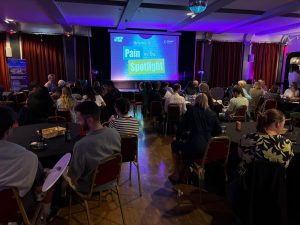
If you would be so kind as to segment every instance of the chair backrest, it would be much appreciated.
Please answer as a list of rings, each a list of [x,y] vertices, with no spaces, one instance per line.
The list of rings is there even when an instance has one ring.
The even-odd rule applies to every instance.
[[[150,107],[150,115],[153,116],[160,116],[162,114],[163,110],[163,106],[161,101],[152,101]]]
[[[180,106],[177,104],[170,104],[168,105],[167,116],[167,120],[170,122],[179,122],[181,117],[180,114]]]
[[[276,109],[277,107],[277,101],[274,99],[268,99],[263,103],[263,107],[262,112],[263,112],[269,109]]]
[[[236,110],[235,114],[231,117],[231,121],[245,121],[246,119],[247,106],[245,105],[243,105],[238,108]]]
[[[224,89],[220,87],[214,87],[216,88],[211,88],[210,90],[212,98],[216,100],[219,100],[223,98],[224,96]]]
[[[122,158],[121,154],[118,153],[113,155],[106,158],[100,162],[93,175],[92,182],[92,186],[90,194],[90,196],[93,192],[93,188],[106,184],[110,182],[116,181],[118,180],[121,168]]]
[[[212,137],[208,142],[207,146],[202,162],[202,164],[203,168],[205,164],[209,164],[217,162],[224,162],[226,165],[228,158],[228,156],[230,148],[230,141],[229,137],[225,136],[222,136],[218,137]]]
[[[5,224],[9,222],[16,222],[22,220],[23,220],[24,224],[26,225],[30,225],[30,223],[22,203],[19,197],[17,190],[14,188],[10,188],[0,191],[0,224]]]
[[[67,122],[72,122],[71,112],[68,110],[57,110],[56,112],[56,116],[64,117]]]
[[[125,162],[130,162],[134,161],[138,159],[138,139],[137,135],[122,135],[121,138],[121,147],[122,161]]]

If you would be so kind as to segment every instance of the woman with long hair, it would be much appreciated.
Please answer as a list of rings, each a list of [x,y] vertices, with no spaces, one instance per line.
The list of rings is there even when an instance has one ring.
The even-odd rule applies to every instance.
[[[188,109],[180,123],[177,130],[176,137],[171,145],[172,150],[172,154],[174,166],[174,170],[173,174],[169,176],[169,180],[177,182],[180,178],[180,160],[179,156],[181,155],[183,162],[187,163],[191,162],[196,159],[201,159],[205,151],[209,139],[217,134],[221,133],[221,128],[217,116],[215,112],[211,110],[208,104],[208,96],[204,93],[199,93],[196,98],[194,106],[188,108]],[[181,139],[185,139],[184,141]]]
[[[72,120],[72,122],[75,122],[75,116],[74,107],[75,107],[77,103],[75,99],[72,97],[72,93],[71,88],[67,87],[63,87],[62,90],[62,94],[60,98],[58,99],[56,104],[57,106],[57,110],[70,111]]]

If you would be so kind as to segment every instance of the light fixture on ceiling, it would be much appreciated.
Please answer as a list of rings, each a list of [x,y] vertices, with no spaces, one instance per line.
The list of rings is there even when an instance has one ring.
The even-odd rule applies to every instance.
[[[191,12],[187,13],[186,15],[192,18],[193,18],[197,15],[195,13]]]
[[[189,0],[189,7],[190,11],[194,13],[194,14],[198,14],[201,13],[206,10],[208,2],[208,0]]]
[[[14,23],[16,22],[12,19],[6,18],[2,20],[4,21],[4,22],[8,24]]]

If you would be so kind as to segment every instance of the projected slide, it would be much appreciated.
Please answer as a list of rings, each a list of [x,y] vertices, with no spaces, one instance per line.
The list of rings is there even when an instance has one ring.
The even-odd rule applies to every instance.
[[[145,80],[178,80],[178,36],[154,35],[145,34],[115,33],[110,33],[111,53],[111,79],[118,81],[126,81],[130,80],[134,81]]]

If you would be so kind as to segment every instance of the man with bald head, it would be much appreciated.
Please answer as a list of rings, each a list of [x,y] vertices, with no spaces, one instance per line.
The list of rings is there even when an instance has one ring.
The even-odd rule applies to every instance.
[[[48,82],[46,82],[44,86],[48,89],[48,91],[53,93],[54,91],[55,93],[56,88],[57,88],[55,84],[55,75],[53,74],[49,74],[48,77]]]

